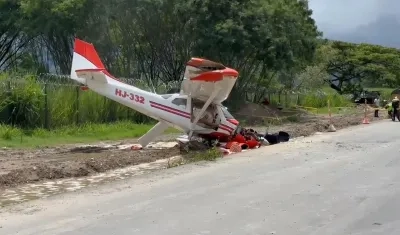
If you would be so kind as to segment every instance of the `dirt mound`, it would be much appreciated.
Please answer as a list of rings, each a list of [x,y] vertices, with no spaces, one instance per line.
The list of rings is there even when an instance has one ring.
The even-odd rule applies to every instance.
[[[252,103],[247,103],[235,114],[242,115],[256,117],[268,117],[275,116],[273,117],[281,116],[282,114],[281,110],[279,108],[272,105],[265,106],[263,105]]]
[[[238,111],[233,114],[242,124],[243,125],[262,125],[264,124],[266,120],[277,118],[284,116],[284,113],[277,107],[270,105],[267,106],[253,103],[247,103],[241,107]]]
[[[300,121],[304,119],[308,119],[311,116],[316,116],[310,114],[307,110],[297,109],[285,109],[272,105],[267,106],[253,103],[247,103],[237,112],[233,115],[240,120],[243,125],[264,125],[267,123],[279,121],[278,122],[289,120],[295,120]]]

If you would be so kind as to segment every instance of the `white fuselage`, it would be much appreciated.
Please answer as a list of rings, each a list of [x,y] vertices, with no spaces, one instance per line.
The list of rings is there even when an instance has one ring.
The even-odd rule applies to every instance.
[[[86,79],[84,83],[81,79],[80,81],[87,85],[91,90],[97,93],[124,105],[156,120],[167,122],[171,126],[182,130],[187,133],[190,131],[191,123],[191,108],[188,104],[186,95],[174,94],[158,95],[118,81],[107,76],[108,83],[100,83],[95,80]],[[223,112],[224,107],[219,104],[213,104],[218,115],[217,119],[215,121],[216,128],[205,127],[200,123],[194,126],[193,130],[195,134],[209,134],[217,132],[221,134],[231,135],[236,128],[236,125],[228,121]],[[174,102],[180,100],[187,101],[183,103]],[[203,114],[205,117],[208,113]]]

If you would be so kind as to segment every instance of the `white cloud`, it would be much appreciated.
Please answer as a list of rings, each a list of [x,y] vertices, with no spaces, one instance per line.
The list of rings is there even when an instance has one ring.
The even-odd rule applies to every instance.
[[[309,5],[313,12],[313,17],[316,21],[318,26],[322,31],[337,32],[345,32],[357,28],[358,26],[365,25],[372,23],[379,17],[383,15],[392,14],[400,15],[400,0],[309,0]]]

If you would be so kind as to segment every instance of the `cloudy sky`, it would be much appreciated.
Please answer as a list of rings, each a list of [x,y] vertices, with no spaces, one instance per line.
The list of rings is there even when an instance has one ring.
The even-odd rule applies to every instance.
[[[323,32],[325,37],[334,39],[357,42],[365,42],[400,48],[400,0],[309,0],[310,7],[313,11],[313,16],[316,21],[319,28]]]

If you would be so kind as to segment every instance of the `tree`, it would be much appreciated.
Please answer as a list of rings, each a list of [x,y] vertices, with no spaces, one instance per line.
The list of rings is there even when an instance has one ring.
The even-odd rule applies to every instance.
[[[24,28],[19,29],[25,35],[29,35],[33,38],[31,47],[24,47],[27,53],[18,65],[37,67],[41,63],[53,61],[58,73],[69,74],[73,39],[76,36],[90,42],[94,43],[107,67],[116,76],[139,78],[149,86],[157,87],[165,84],[181,82],[186,60],[196,56],[218,61],[239,70],[241,76],[230,97],[233,102],[243,101],[243,93],[252,94],[256,97],[260,97],[273,85],[279,83],[289,89],[297,87],[301,84],[311,84],[312,79],[304,73],[312,74],[322,66],[314,64],[315,54],[321,34],[317,29],[307,0],[274,0],[232,1],[222,0],[217,2],[209,0],[200,1],[196,0],[139,0],[135,1],[123,0],[62,0],[58,1],[44,0],[19,0],[21,10],[12,12],[16,15],[19,11],[22,19],[26,19]],[[42,54],[50,54],[46,59]],[[307,68],[312,64],[315,68]]]
[[[210,0],[200,1],[192,0],[185,3],[186,14],[194,16],[186,25],[185,29],[194,29],[193,33],[197,41],[193,51],[198,55],[221,62],[240,71],[240,78],[231,95],[233,101],[238,102],[243,99],[243,92],[247,92],[255,83],[261,84],[264,79],[270,80],[272,72],[291,68],[308,61],[312,60],[316,46],[316,38],[320,35],[311,16],[311,11],[308,7],[307,1],[288,0],[250,1],[228,0],[215,2]]]
[[[314,91],[322,88],[326,84],[331,83],[329,74],[327,72],[326,68],[329,62],[334,59],[338,55],[338,51],[336,49],[332,48],[331,44],[328,43],[322,40],[319,40],[317,45],[318,45],[314,55],[313,61],[308,65],[296,74],[294,82],[292,81],[294,88],[298,90]]]
[[[0,71],[9,68],[20,56],[32,38],[26,35],[23,30],[24,26],[25,20],[23,16],[20,12],[20,5],[18,1],[6,0],[0,0]]]
[[[336,52],[332,59],[329,60],[326,67],[327,71],[331,76],[330,82],[334,84],[341,93],[351,93],[362,90],[363,85],[384,86],[390,86],[399,85],[400,78],[399,74],[400,58],[400,54],[399,50],[392,48],[386,48],[377,45],[361,44],[356,44],[336,41],[329,44]]]
[[[94,0],[61,0],[57,1],[49,0],[20,0],[21,4],[21,11],[23,15],[27,20],[25,23],[27,25],[26,30],[30,35],[36,36],[36,43],[42,45],[44,49],[49,51],[56,66],[59,72],[65,74],[69,74],[72,57],[72,48],[73,38],[79,30],[81,28],[85,26],[85,18],[91,14],[92,7],[95,3]]]

